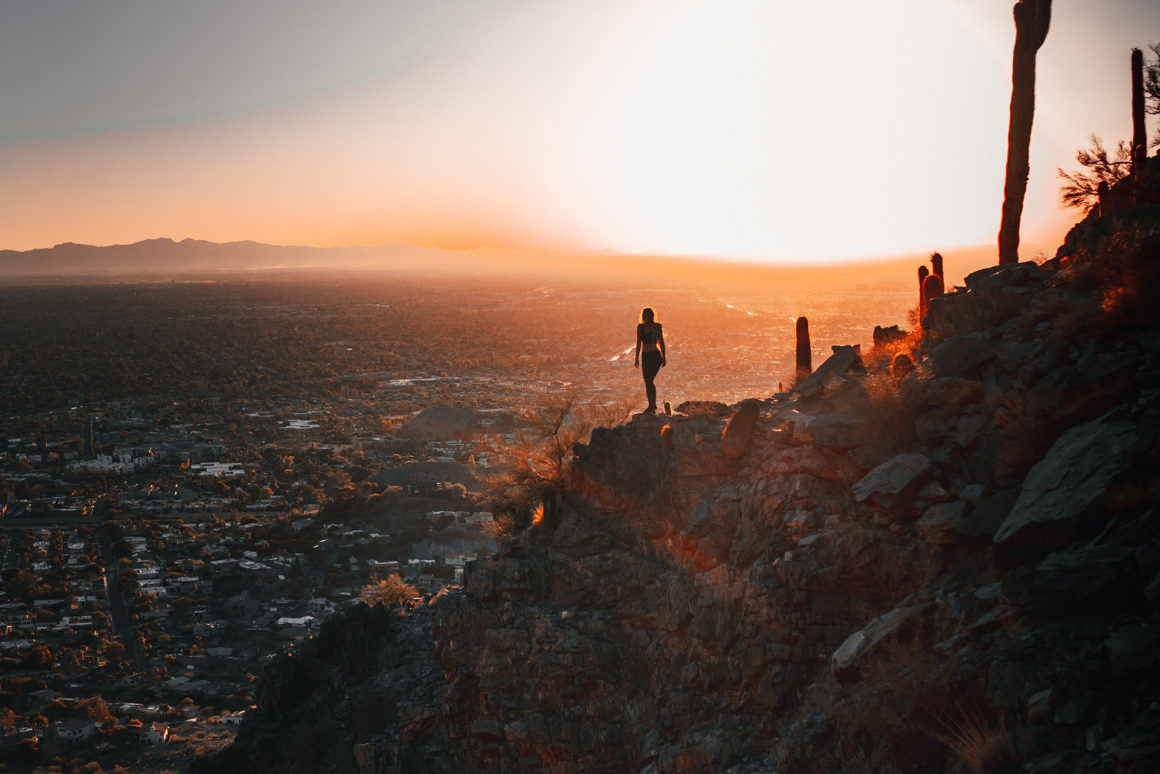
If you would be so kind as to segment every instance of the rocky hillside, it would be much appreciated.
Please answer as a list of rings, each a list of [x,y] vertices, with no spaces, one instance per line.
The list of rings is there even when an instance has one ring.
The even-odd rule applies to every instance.
[[[406,613],[359,605],[329,620],[319,637],[270,663],[259,685],[258,704],[232,748],[193,767],[200,772],[667,772],[1143,772],[1160,770],[1160,317],[1152,297],[1160,283],[1160,209],[1137,208],[1074,235],[1053,261],[982,270],[931,305],[922,333],[869,353],[842,347],[791,393],[729,406],[705,402],[592,433],[539,522],[469,569],[464,589]]]

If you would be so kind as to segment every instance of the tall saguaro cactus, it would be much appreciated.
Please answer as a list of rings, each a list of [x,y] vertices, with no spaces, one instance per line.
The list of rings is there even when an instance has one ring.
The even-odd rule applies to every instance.
[[[919,294],[918,319],[920,324],[926,314],[926,297],[924,293],[924,287],[925,279],[929,276],[930,272],[925,265],[919,265],[917,272],[918,276],[918,288]]]
[[[932,264],[931,273],[936,274],[944,278],[944,284],[945,282],[945,277],[943,267],[943,256],[937,252],[932,252],[930,256],[931,266]]]
[[[1001,223],[998,237],[999,265],[1018,263],[1019,232],[1029,172],[1029,156],[1031,132],[1034,117],[1036,56],[1045,39],[1050,22],[1051,0],[1019,0],[1013,7],[1016,35],[1013,54],[1012,81],[1007,158]]]
[[[923,288],[923,294],[927,310],[929,311],[931,299],[942,297],[945,291],[944,284],[942,276],[933,273],[925,278]]]
[[[1145,125],[1145,110],[1143,66],[1143,55],[1141,49],[1132,49],[1131,54],[1132,88],[1132,112],[1133,130],[1131,160],[1132,180],[1134,190],[1141,193],[1146,186],[1147,156],[1147,141]]]
[[[804,315],[796,320],[796,374],[798,381],[812,374],[812,357],[810,341],[808,320]]]

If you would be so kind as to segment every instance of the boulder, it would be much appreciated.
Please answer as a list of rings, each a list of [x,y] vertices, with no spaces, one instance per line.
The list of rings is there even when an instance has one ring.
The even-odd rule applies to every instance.
[[[755,400],[748,400],[743,402],[730,418],[722,433],[721,444],[721,452],[726,458],[734,460],[739,459],[749,448],[755,434],[760,413],[760,403]]]
[[[932,460],[923,454],[907,452],[897,455],[879,465],[852,486],[852,492],[858,502],[870,502],[882,507],[888,508],[920,491],[930,478],[932,469]]]
[[[849,449],[857,445],[856,439],[865,422],[863,418],[856,415],[844,413],[827,413],[816,415],[809,424],[815,443],[819,445],[841,449]]]
[[[1154,673],[1160,653],[1160,627],[1146,623],[1135,623],[1116,630],[1105,639],[1102,649],[1113,674],[1118,676],[1125,675]]]
[[[953,440],[956,445],[965,448],[970,447],[980,436],[987,424],[987,418],[981,414],[965,414],[956,420]]]
[[[676,412],[692,416],[706,416],[716,418],[725,416],[729,414],[729,406],[721,402],[705,400],[696,400],[683,402],[676,407]]]
[[[1088,610],[1098,607],[1104,610],[1142,602],[1142,594],[1138,600],[1140,581],[1132,547],[1094,543],[1053,553],[1035,567],[1023,594],[1013,587],[1021,602],[1030,607],[1064,607],[1076,610]]]
[[[905,339],[910,333],[902,330],[896,324],[888,327],[876,326],[873,331],[873,342],[875,347],[881,346],[900,341]]]
[[[974,507],[964,515],[956,530],[959,534],[969,537],[991,540],[999,526],[1003,523],[1019,496],[1019,489],[1009,489],[984,495]]]
[[[972,483],[964,486],[960,491],[958,496],[966,505],[976,506],[980,503],[985,493],[985,488],[982,484],[976,483]]]
[[[863,367],[859,345],[836,346],[833,347],[833,354],[811,374],[796,385],[797,392],[804,397],[811,397],[821,394],[841,381],[846,374],[852,371],[860,371]]]
[[[1072,428],[1063,433],[1040,462],[1031,469],[1023,483],[1019,498],[993,537],[996,543],[1003,542],[1030,525],[1076,519],[1094,502],[1104,495],[1112,481],[1131,465],[1139,451],[1141,431],[1131,417],[1113,418],[1118,412],[1112,412],[1096,420]]]
[[[993,291],[1005,288],[1025,285],[1038,278],[1042,272],[1040,266],[1031,260],[1011,265],[995,265],[986,267],[967,275],[964,279],[967,289],[973,291]]]
[[[928,363],[932,373],[937,377],[966,377],[976,374],[984,364],[996,357],[998,352],[998,344],[987,330],[948,337],[931,352]]]
[[[924,391],[924,399],[927,405],[946,412],[961,413],[965,406],[982,401],[984,392],[982,382],[977,379],[969,379],[957,376],[946,376],[932,379],[926,383]]]
[[[982,332],[994,330],[1008,320],[1021,314],[1027,307],[1026,289],[1013,287],[998,290],[984,291],[956,292],[930,299],[927,314],[923,321],[924,339],[929,343],[937,342],[945,337],[975,331]]]
[[[899,451],[897,445],[884,442],[872,442],[866,445],[859,446],[849,450],[847,456],[859,470],[867,471],[871,470],[889,459]]]
[[[846,682],[857,681],[857,664],[880,642],[887,637],[896,633],[925,608],[920,605],[907,604],[896,608],[870,621],[866,626],[850,635],[832,655],[830,661],[831,670],[839,680]]]
[[[962,520],[965,503],[961,501],[935,504],[926,509],[921,517],[915,524],[916,531],[929,545],[943,545],[955,542],[958,538],[957,529]]]
[[[1055,696],[1053,689],[1047,688],[1034,693],[1028,700],[1027,709],[1027,720],[1031,723],[1041,723],[1047,721],[1050,717],[1054,706]]]

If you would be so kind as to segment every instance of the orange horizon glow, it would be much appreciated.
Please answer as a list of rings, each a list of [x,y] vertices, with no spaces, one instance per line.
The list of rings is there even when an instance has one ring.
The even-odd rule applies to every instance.
[[[404,62],[297,97],[166,121],[114,114],[122,123],[91,129],[64,125],[0,140],[0,249],[29,250],[69,242],[110,246],[159,237],[317,246],[404,244],[454,250],[616,251],[777,263],[856,261],[994,242],[1000,213],[1012,29],[1009,2],[893,0],[841,9],[736,0],[726,15],[706,0],[600,2],[584,6],[550,1],[442,21],[447,30]],[[1121,122],[1107,85],[1126,74],[1126,60],[1076,61],[1074,39],[1093,52],[1102,39],[1119,51],[1124,25],[1145,13],[1132,0],[1127,14],[1059,9],[1041,56],[1031,175],[1021,236],[1025,244],[1056,245],[1080,213],[1059,209],[1055,166],[1073,167],[1072,155],[1093,130],[1112,141]]]

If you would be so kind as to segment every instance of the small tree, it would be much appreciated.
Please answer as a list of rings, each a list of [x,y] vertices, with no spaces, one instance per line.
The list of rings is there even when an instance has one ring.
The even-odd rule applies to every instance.
[[[614,426],[623,422],[629,415],[628,403],[599,407],[581,404],[575,392],[565,392],[547,397],[542,404],[525,415],[526,432],[518,434],[515,445],[496,447],[501,473],[491,475],[487,481],[487,499],[496,516],[512,522],[511,531],[517,531],[531,523],[531,511],[539,503],[545,487],[551,486],[559,492],[565,492],[573,488],[571,463],[574,445],[587,439],[593,428],[599,426]]]
[[[362,589],[360,596],[368,605],[398,606],[419,595],[417,589],[406,583],[396,575],[391,575],[384,579],[373,582]]]
[[[1106,183],[1110,188],[1126,176],[1129,172],[1131,160],[1131,149],[1125,141],[1119,141],[1114,158],[1109,158],[1108,152],[1102,144],[1101,137],[1091,134],[1091,150],[1079,149],[1076,154],[1076,161],[1086,170],[1069,173],[1060,168],[1056,171],[1064,181],[1061,188],[1061,201],[1065,206],[1083,209],[1086,213],[1090,211],[1099,203],[1099,188],[1101,183]]]
[[[108,663],[109,669],[115,671],[120,669],[122,665],[122,661],[125,651],[125,646],[119,641],[114,640],[107,643],[104,650],[104,655]]]

